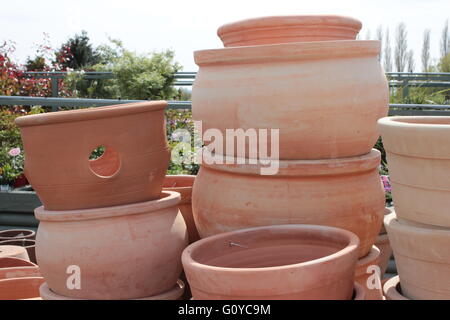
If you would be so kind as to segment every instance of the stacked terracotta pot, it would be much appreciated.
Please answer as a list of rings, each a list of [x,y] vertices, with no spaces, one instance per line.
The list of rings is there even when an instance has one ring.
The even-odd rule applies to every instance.
[[[40,270],[47,283],[41,287],[41,296],[46,299],[172,299],[182,296],[184,286],[178,279],[181,272],[181,254],[188,242],[186,226],[178,207],[181,199],[179,192],[161,191],[170,155],[166,141],[164,113],[167,102],[157,101],[27,116],[18,118],[16,122],[20,127],[26,155],[24,172],[44,205],[35,210],[35,215],[40,222],[36,238],[36,255]],[[90,154],[100,146],[104,153],[96,159],[90,159]]]
[[[361,27],[361,22],[351,18],[335,16],[290,16],[249,19],[220,27],[218,33],[226,48],[195,52],[195,61],[199,67],[192,94],[193,119],[202,121],[204,142],[208,151],[203,153],[203,161],[193,189],[193,215],[201,238],[250,227],[291,224],[308,224],[332,226],[352,231],[360,238],[358,258],[370,258],[369,264],[376,264],[379,255],[373,246],[380,230],[384,213],[384,194],[378,173],[380,153],[372,148],[378,137],[376,121],[388,113],[388,84],[377,58],[380,50],[380,41],[360,41],[355,38]],[[270,133],[266,143],[254,147],[245,139],[245,155],[236,157],[236,144],[227,135],[227,129],[243,130],[278,129],[279,145]],[[268,163],[248,160],[256,158],[275,161],[279,168],[274,175],[261,175]],[[223,135],[223,149],[217,148],[217,139],[212,142],[208,137],[208,128]],[[218,155],[224,155],[222,163],[214,162]],[[366,268],[368,261],[364,260],[359,263],[360,268]],[[381,298],[381,290],[377,289],[376,296]],[[280,157],[273,159],[274,149]],[[362,271],[357,271],[357,279]]]
[[[379,120],[379,126],[386,151],[395,208],[395,212],[385,218],[385,225],[394,254],[399,276],[386,283],[384,287],[385,294],[388,298],[397,299],[401,298],[418,299],[450,299],[450,216],[448,212],[450,204],[450,117],[428,117],[413,116],[409,117],[387,117]]]

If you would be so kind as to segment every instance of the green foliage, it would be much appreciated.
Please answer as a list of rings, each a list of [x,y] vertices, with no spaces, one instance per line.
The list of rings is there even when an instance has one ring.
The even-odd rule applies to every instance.
[[[440,61],[439,62],[437,67],[439,72],[450,72],[450,53],[443,57],[442,57]]]
[[[60,62],[63,68],[64,69],[71,68],[69,69],[77,70],[91,66],[92,66],[98,63],[100,59],[93,48],[89,38],[86,31],[82,31],[81,34],[76,34],[65,43],[61,46],[60,50],[56,53],[57,61],[61,56],[66,55],[66,51],[70,52],[70,57]]]
[[[46,70],[47,67],[45,58],[42,56],[37,56],[34,58],[28,58],[26,62],[25,67],[27,71],[42,71]]]
[[[23,164],[24,160],[23,147],[19,128],[15,125],[14,121],[18,116],[30,114],[35,114],[45,112],[43,108],[38,106],[32,107],[29,112],[22,110],[12,110],[3,106],[0,110],[0,184],[12,184],[16,178],[20,176],[23,172]]]

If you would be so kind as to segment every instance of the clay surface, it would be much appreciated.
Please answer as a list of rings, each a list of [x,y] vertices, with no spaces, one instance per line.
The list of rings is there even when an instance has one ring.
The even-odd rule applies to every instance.
[[[176,192],[163,191],[160,199],[156,200],[128,205],[96,209],[63,211],[48,211],[40,207],[35,210],[36,218],[40,220],[37,236],[36,254],[40,270],[50,288],[57,294],[69,297],[89,299],[131,299],[153,296],[171,289],[177,281],[182,269],[181,262],[181,253],[188,243],[188,237],[185,223],[177,206],[181,196]],[[80,267],[81,289],[71,290],[67,288],[68,267],[73,265]]]
[[[355,265],[358,253],[358,239],[356,235],[345,230],[323,226],[301,225],[284,225],[245,229],[217,235],[200,240],[186,248],[182,255],[183,266],[195,300],[210,299],[259,299],[351,299],[353,294]]]
[[[158,198],[161,191],[163,180],[168,166],[170,155],[166,139],[166,132],[164,116],[164,110],[167,105],[165,101],[146,102],[33,115],[16,118],[16,123],[20,128],[25,151],[25,173],[40,199],[47,210],[68,210],[104,207],[146,201]],[[89,160],[91,152],[101,145],[106,149],[103,156],[95,160]]]
[[[380,161],[380,152],[373,150],[368,155],[346,159],[281,161],[278,175],[260,176],[260,166],[247,164],[208,164],[204,161],[196,179],[193,190],[193,213],[198,232],[202,238],[221,233],[250,227],[285,224],[308,224],[327,225],[346,229],[358,235],[361,240],[359,258],[367,255],[379,234],[385,210],[385,199],[377,168]]]
[[[30,260],[27,251],[24,247],[12,245],[0,245],[0,258],[5,258],[9,257],[13,258],[17,258],[29,261]]]
[[[39,287],[45,280],[41,277],[20,277],[22,278],[0,279],[0,300],[15,300],[33,298],[39,297]]]
[[[410,300],[410,299],[401,294],[403,293],[402,292],[400,284],[400,280],[399,276],[394,276],[385,282],[383,289],[384,296],[386,297],[386,300]]]
[[[382,300],[383,295],[382,291],[380,275],[376,273],[373,269],[368,269],[374,266],[378,266],[380,258],[380,250],[375,246],[373,246],[368,254],[364,257],[359,259],[357,262],[355,270],[355,281],[366,291],[365,300]],[[379,285],[379,288],[373,287],[373,286]]]

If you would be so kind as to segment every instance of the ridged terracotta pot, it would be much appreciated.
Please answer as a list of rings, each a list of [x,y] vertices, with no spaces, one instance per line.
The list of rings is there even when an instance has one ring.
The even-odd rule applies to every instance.
[[[356,235],[346,230],[324,226],[304,225],[280,225],[245,229],[217,235],[200,240],[185,248],[182,257],[183,266],[195,300],[255,300],[278,299],[286,300],[297,299],[329,299],[350,300],[353,295],[355,265],[357,260],[359,239]]]
[[[167,291],[157,295],[143,298],[132,299],[134,300],[179,300],[183,293],[185,288],[185,284],[179,279],[176,284],[172,288]],[[39,288],[40,294],[43,300],[87,300],[80,298],[70,298],[65,296],[59,295],[54,292],[48,287],[47,283],[43,283]]]
[[[320,41],[343,40],[354,40],[362,26],[361,22],[355,19],[348,17],[332,15],[302,15],[298,16],[274,16],[248,19],[224,25],[218,29],[217,34],[221,39],[225,47],[263,45],[280,43]]]
[[[380,250],[376,246],[372,246],[370,251],[365,257],[358,259],[355,270],[355,281],[362,286],[366,293],[365,300],[382,300],[383,296],[381,282],[380,274],[378,274],[374,267],[378,267],[380,256]]]
[[[388,84],[382,68],[377,58],[380,50],[380,41],[345,40],[279,43],[280,39],[267,33],[268,38],[264,40],[264,45],[254,45],[197,51],[193,55],[199,68],[192,92],[192,104],[193,120],[202,120],[202,130],[215,129],[222,133],[224,150],[216,148],[215,153],[236,156],[236,148],[225,148],[229,140],[236,140],[234,136],[227,136],[226,129],[279,129],[279,146],[276,140],[273,146],[269,135],[267,143],[259,142],[269,151],[268,155],[243,136],[242,140],[247,154],[239,156],[255,158],[249,150],[260,150],[259,158],[268,158],[271,150],[279,147],[279,159],[320,159],[350,157],[369,153],[379,136],[376,125],[378,119],[388,114]],[[292,18],[268,18],[224,26],[218,30],[227,45],[241,45],[229,39],[237,32],[253,34],[245,28],[247,24],[254,26],[268,22],[277,25],[289,24]],[[309,34],[313,36],[317,26],[310,18],[293,18],[302,29],[312,29]],[[352,26],[344,38],[352,38],[361,25],[351,19]],[[346,28],[350,22],[345,19],[335,19],[336,27]],[[241,44],[256,43],[250,39]],[[283,26],[281,32],[290,29]],[[204,138],[205,144],[209,144],[208,138]],[[301,36],[294,41],[302,41]],[[335,37],[330,31],[330,38]]]
[[[170,155],[166,139],[164,110],[167,105],[166,101],[155,101],[85,109],[32,115],[17,118],[16,123],[20,128],[25,151],[25,174],[47,210],[68,210],[105,207],[140,202],[157,199],[161,191],[163,180],[168,166]],[[89,160],[92,151],[101,145],[106,149],[102,156],[94,160]]]
[[[35,240],[27,239],[20,239],[18,240],[8,240],[0,241],[0,246],[4,245],[19,246],[24,247],[27,251],[28,256],[30,261],[34,263],[37,263],[36,258],[35,249],[36,245]]]
[[[4,279],[0,280],[0,300],[17,300],[33,298],[39,297],[39,289],[40,285],[44,282],[44,278],[40,277],[22,277],[16,278]]]
[[[398,273],[401,279],[401,283],[402,293],[409,298],[415,300],[441,299],[446,300],[450,299],[450,230],[446,228],[429,226],[397,219],[395,213],[385,217],[385,225],[388,232],[390,242],[393,250]]]
[[[400,219],[405,219],[431,225],[450,227],[450,216],[447,211],[450,206],[450,117],[409,116],[407,117],[389,117],[380,119],[378,123],[387,155],[391,183],[396,213]]]
[[[4,230],[0,231],[0,241],[11,240],[27,239],[34,240],[35,238],[35,231],[28,229],[6,229],[8,230]]]
[[[0,259],[5,258],[17,258],[22,259],[28,261],[30,260],[27,252],[26,248],[25,248],[21,246],[9,245],[0,245]]]
[[[389,261],[392,255],[392,249],[390,245],[388,234],[381,234],[376,238],[375,245],[380,251],[380,255],[378,265],[380,268],[380,276],[382,279],[387,269]]]
[[[47,211],[42,206],[35,210],[36,218],[40,220],[37,236],[36,255],[41,272],[50,288],[57,294],[69,297],[89,299],[130,299],[147,297],[159,294],[170,289],[175,285],[182,270],[181,261],[181,253],[188,243],[188,237],[185,223],[177,206],[180,201],[180,194],[173,192],[163,191],[160,199],[141,203],[97,209],[62,211]],[[67,268],[72,265],[79,266],[81,273],[81,289],[70,290],[66,285],[68,277]]]
[[[380,152],[373,149],[368,155],[343,159],[317,160],[298,160],[280,161],[278,173],[274,175],[260,175],[261,165],[245,164],[209,164],[208,156],[205,152],[202,166],[195,181],[193,192],[193,213],[197,229],[202,238],[224,232],[251,227],[284,224],[312,224],[332,226],[350,230],[360,238],[359,258],[367,255],[375,241],[381,226],[385,209],[385,199],[377,168],[380,162]],[[231,159],[236,163],[237,159]]]
[[[402,294],[402,290],[400,284],[400,280],[399,276],[394,276],[385,282],[383,289],[384,296],[386,297],[386,300],[411,300]]]
[[[196,175],[166,175],[163,185],[163,190],[170,191],[174,191],[180,193],[181,197],[181,201],[178,206],[182,214],[187,226],[189,237],[189,242],[192,243],[200,239],[195,224],[193,217],[192,208],[192,190]]]

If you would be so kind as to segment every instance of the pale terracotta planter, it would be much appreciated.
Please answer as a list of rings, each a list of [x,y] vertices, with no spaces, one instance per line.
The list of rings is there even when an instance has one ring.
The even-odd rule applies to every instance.
[[[381,272],[380,276],[382,279],[387,269],[389,261],[392,255],[392,249],[390,245],[389,238],[387,234],[380,234],[377,238],[375,242],[375,246],[380,250],[380,254],[378,266],[380,267]]]
[[[383,296],[381,284],[381,280],[380,275],[375,273],[370,267],[374,266],[378,266],[380,258],[380,250],[375,246],[373,246],[368,254],[364,257],[359,259],[357,262],[355,270],[355,281],[362,286],[365,292],[365,300],[382,300]],[[378,287],[371,287],[374,286],[380,286]]]
[[[0,241],[11,240],[27,239],[34,240],[35,238],[35,231],[28,229],[6,229],[8,230],[4,230],[0,231]]]
[[[5,258],[17,258],[22,259],[28,261],[30,260],[27,252],[26,248],[25,248],[21,246],[9,245],[0,245],[0,259]]]
[[[172,288],[167,291],[157,295],[143,298],[131,299],[129,300],[179,300],[183,294],[185,288],[185,284],[179,279],[176,284]],[[54,292],[48,287],[47,283],[43,283],[39,288],[40,294],[43,300],[87,300],[80,298],[72,298],[60,295],[59,295]]]
[[[394,212],[385,218],[385,225],[388,232],[390,242],[393,250],[398,273],[401,279],[402,289],[403,295],[415,300],[442,299],[446,300],[450,299],[450,229],[446,228],[429,226],[397,219]]]
[[[39,287],[45,280],[41,277],[23,277],[19,278],[4,279],[0,280],[0,300],[16,300],[34,298],[39,297]]]
[[[91,299],[132,299],[153,296],[170,289],[175,285],[182,270],[181,261],[181,253],[188,243],[188,237],[185,223],[177,206],[180,201],[180,194],[173,192],[163,191],[160,199],[156,200],[128,205],[96,209],[63,211],[47,211],[40,207],[35,210],[36,218],[40,220],[37,236],[36,253],[40,270],[50,288],[57,294],[69,297]],[[69,290],[66,285],[68,277],[67,268],[72,265],[79,266],[81,273],[81,289]]]
[[[447,211],[450,206],[450,117],[410,116],[406,117],[389,117],[381,119],[378,123],[387,155],[391,183],[396,212],[399,218],[431,225],[450,227],[450,216]]]
[[[47,210],[68,210],[105,207],[146,201],[158,198],[161,191],[163,180],[169,163],[170,155],[166,139],[166,132],[164,116],[164,110],[167,105],[166,101],[154,101],[113,106],[65,111],[26,116],[17,118],[16,123],[20,128],[25,151],[25,174]],[[102,157],[95,160],[89,160],[90,153],[99,146],[104,146],[106,150]]]
[[[35,240],[27,239],[21,239],[17,240],[8,240],[0,241],[0,246],[5,245],[19,246],[24,247],[27,251],[29,259],[31,262],[36,263],[35,246]]]
[[[385,217],[390,214],[392,213],[394,208],[392,207],[386,207],[385,209],[385,213],[384,217]],[[387,232],[384,226],[384,223],[382,223],[380,231],[380,235],[384,234],[388,233]]]
[[[182,257],[183,265],[194,300],[239,300],[243,299],[254,300],[279,299],[285,300],[298,299],[351,299],[353,295],[355,265],[357,260],[359,240],[357,236],[346,230],[324,226],[302,225],[280,225],[245,229],[213,236],[198,241],[185,248]]]
[[[355,19],[347,17],[332,15],[303,15],[299,16],[274,16],[248,19],[224,25],[219,28],[217,32],[225,47],[263,45],[270,44],[296,42],[325,41],[336,40],[354,40],[362,26],[361,22]]]
[[[359,257],[363,257],[369,252],[377,237],[381,226],[385,209],[385,199],[377,168],[380,162],[380,152],[373,149],[368,155],[343,159],[319,160],[298,160],[280,161],[280,167],[277,175],[259,175],[261,166],[249,164],[206,164],[206,155],[195,182],[193,192],[193,213],[198,232],[202,238],[224,232],[258,226],[286,224],[312,224],[333,226],[349,230],[360,237],[360,246]]]
[[[400,280],[399,276],[395,276],[386,281],[383,287],[384,296],[386,297],[386,300],[411,300],[403,295],[402,294],[402,290],[400,284]]]
[[[296,42],[275,44],[279,39],[268,38],[266,45],[259,45],[196,51],[194,55],[195,61],[199,68],[192,92],[192,106],[193,120],[202,120],[202,130],[217,129],[222,133],[226,145],[226,129],[279,129],[279,158],[284,160],[289,159],[320,159],[350,157],[369,153],[379,136],[376,124],[378,119],[387,115],[388,109],[388,83],[378,60],[380,49],[379,41],[342,40],[330,41]],[[218,154],[237,155],[234,150],[214,150]],[[250,157],[248,138],[245,142],[247,154],[240,157]],[[224,26],[221,34],[226,38],[230,26]],[[272,149],[270,136],[267,142],[267,151]],[[243,23],[237,23],[231,27],[241,29]],[[254,25],[259,23],[257,19],[250,22]],[[353,34],[357,31],[353,27],[349,32]],[[276,18],[276,23],[283,23],[281,19]],[[259,158],[268,158],[263,153]],[[296,18],[298,23],[304,18]],[[263,24],[268,20],[260,19]],[[211,143],[205,140],[205,144]]]
[[[170,191],[174,191],[180,193],[181,197],[181,201],[178,206],[182,214],[187,226],[189,237],[189,242],[192,243],[200,239],[195,224],[193,217],[192,210],[192,189],[196,176],[192,175],[166,175],[163,185],[163,190]]]

